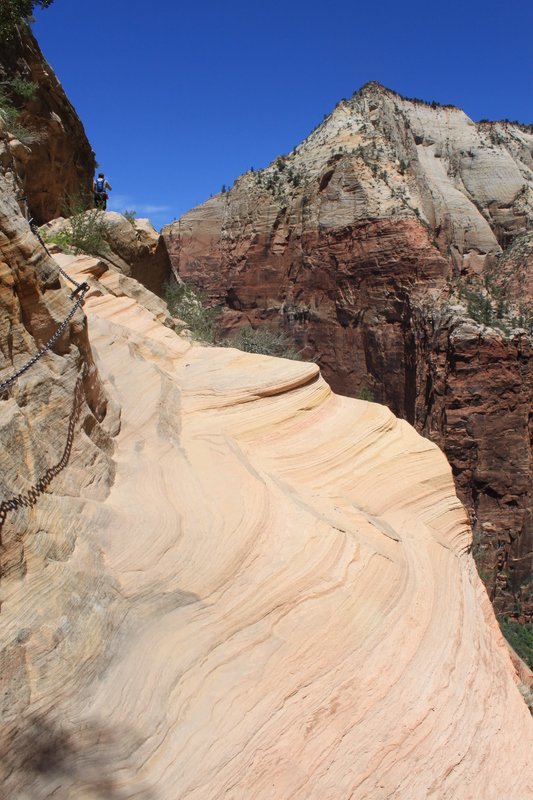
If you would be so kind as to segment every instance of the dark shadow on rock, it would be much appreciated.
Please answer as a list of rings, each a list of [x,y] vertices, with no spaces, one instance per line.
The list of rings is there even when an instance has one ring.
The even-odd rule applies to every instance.
[[[31,793],[23,795],[39,800],[53,796],[58,800],[67,800],[81,792],[99,800],[126,800],[132,796],[132,791],[137,800],[157,800],[157,796],[151,788],[141,785],[136,777],[138,764],[128,767],[128,757],[144,740],[132,731],[117,731],[93,721],[85,722],[78,726],[64,725],[48,714],[38,714],[22,719],[18,730],[13,733],[1,759],[7,770],[8,777],[4,784],[15,798],[20,790]]]

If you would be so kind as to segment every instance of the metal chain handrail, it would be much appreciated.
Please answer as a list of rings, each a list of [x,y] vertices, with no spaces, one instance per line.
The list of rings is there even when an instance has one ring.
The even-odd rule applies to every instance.
[[[77,298],[69,313],[45,345],[18,370],[7,379],[0,383],[0,394],[2,393],[44,355],[51,348],[61,335],[79,307],[83,302],[86,294],[90,287],[86,282],[79,283],[65,272],[59,265],[57,265],[59,272],[71,283],[76,287],[69,296],[69,299]],[[28,222],[32,231],[36,236],[49,257],[53,257],[41,235],[36,224],[31,217]],[[27,198],[18,198],[24,200]]]
[[[61,335],[79,307],[82,303],[89,288],[88,283],[78,284],[78,288],[70,294],[70,300],[79,294],[78,298],[72,307],[69,313],[46,344],[24,365],[6,380],[0,383],[0,393],[2,393],[16,380],[40,359],[54,344]]]
[[[29,223],[31,229],[34,234],[38,239],[48,256],[53,258],[53,257],[40,233],[39,229],[33,218],[30,218]],[[57,262],[56,263],[59,272],[71,283],[78,288],[81,285],[74,279],[65,272]]]

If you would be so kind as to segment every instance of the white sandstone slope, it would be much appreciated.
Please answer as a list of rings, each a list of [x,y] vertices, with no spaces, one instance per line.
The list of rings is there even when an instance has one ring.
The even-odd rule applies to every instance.
[[[26,541],[28,573],[10,588],[0,620],[21,652],[21,677],[10,676],[24,691],[24,699],[6,715],[16,733],[4,763],[5,798],[192,800],[409,800],[526,799],[532,796],[533,723],[515,684],[515,676],[491,608],[468,551],[470,537],[465,512],[455,496],[450,469],[441,452],[383,406],[333,395],[315,365],[193,345],[173,333],[133,299],[111,293],[97,261],[81,258],[67,261],[71,275],[89,280],[92,288],[85,305],[90,340],[103,382],[121,409],[121,428],[115,439],[115,480],[106,499],[53,496],[25,514],[63,553],[60,559],[43,556],[43,535]]]
[[[498,256],[516,234],[529,229],[533,218],[533,128],[505,121],[475,123],[459,108],[405,98],[372,81],[348,99],[341,100],[320,125],[290,153],[274,160],[264,171],[244,173],[234,184],[240,191],[231,195],[232,213],[224,216],[223,232],[230,239],[236,216],[244,229],[269,229],[274,211],[260,194],[266,187],[302,232],[324,228],[342,229],[358,220],[418,217],[429,226],[443,254],[452,256],[455,264],[467,272],[480,272],[487,256]],[[189,212],[169,230],[173,235],[187,234],[190,224],[210,230],[220,201],[229,204],[229,199],[219,195]],[[318,179],[320,200],[312,202],[305,195],[315,192]],[[304,208],[298,202],[304,193]]]

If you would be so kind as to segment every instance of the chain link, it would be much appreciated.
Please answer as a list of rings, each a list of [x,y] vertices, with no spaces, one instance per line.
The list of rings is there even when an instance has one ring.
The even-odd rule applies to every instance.
[[[30,218],[29,223],[31,229],[34,234],[38,239],[45,251],[49,257],[53,258],[43,238],[42,237],[38,227],[33,218]],[[60,266],[56,264],[59,272],[71,283],[78,288],[81,284],[79,283],[65,272]]]
[[[72,307],[69,313],[46,344],[22,367],[7,379],[0,383],[0,393],[2,393],[42,357],[51,348],[61,335],[67,326],[77,310],[84,301],[85,295],[89,288],[88,283],[78,285],[78,289],[69,296],[72,298],[74,294],[79,292],[78,298]]]

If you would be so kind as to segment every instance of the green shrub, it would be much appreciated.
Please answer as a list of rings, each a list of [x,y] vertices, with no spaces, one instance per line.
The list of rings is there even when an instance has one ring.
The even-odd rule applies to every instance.
[[[0,83],[0,118],[9,133],[24,144],[30,145],[41,140],[42,136],[39,132],[30,130],[19,122],[20,112],[16,106],[17,102],[20,106],[20,97],[24,100],[30,99],[34,95],[37,88],[37,84],[19,77],[7,80]]]
[[[202,298],[191,286],[184,283],[178,284],[173,281],[166,286],[165,297],[170,314],[182,321],[183,325],[176,329],[178,333],[186,329],[190,330],[193,338],[212,344],[215,340],[214,316],[218,313],[212,308],[205,307]]]
[[[35,7],[47,8],[52,4],[53,0],[1,0],[0,7],[0,41],[7,42],[13,39],[16,33],[17,27],[20,23],[30,21],[32,15]]]
[[[134,226],[136,218],[137,212],[134,210],[124,210],[123,215],[132,226]]]
[[[82,253],[95,256],[105,256],[108,249],[106,239],[107,225],[104,214],[100,209],[85,210],[89,201],[81,196],[66,199],[64,213],[68,218],[64,227],[59,233],[48,237],[48,241],[53,242],[63,249],[68,250],[73,250],[75,254]]]
[[[529,623],[521,624],[513,620],[506,617],[499,618],[500,627],[504,636],[515,651],[525,662],[533,670],[533,624]]]
[[[7,85],[15,95],[25,100],[29,100],[33,98],[37,92],[38,86],[36,82],[19,77],[16,77],[3,83]]]
[[[224,342],[225,345],[237,348],[246,352],[281,357],[299,361],[300,356],[290,345],[290,341],[284,333],[267,327],[254,329],[250,325],[246,325],[239,330],[237,334]]]
[[[371,389],[367,386],[363,385],[358,393],[357,398],[358,399],[370,402],[374,402],[375,398],[373,393]]]
[[[467,308],[468,315],[477,322],[487,325],[491,324],[493,317],[492,305],[490,299],[482,294],[481,292],[470,291],[466,290],[465,293],[468,301]]]

